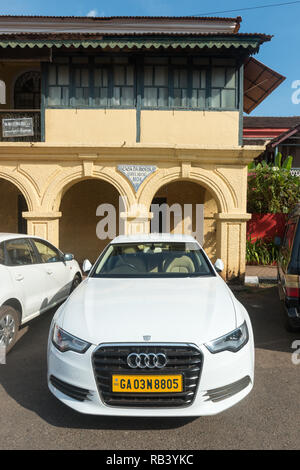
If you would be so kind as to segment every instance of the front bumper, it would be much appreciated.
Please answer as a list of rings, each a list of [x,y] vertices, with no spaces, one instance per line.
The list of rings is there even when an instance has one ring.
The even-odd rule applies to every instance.
[[[183,417],[213,415],[221,412],[231,407],[243,399],[252,390],[254,375],[254,352],[253,341],[249,341],[241,350],[235,353],[227,351],[212,355],[203,345],[198,349],[202,351],[203,360],[202,371],[193,402],[188,406],[172,408],[168,407],[151,408],[141,407],[122,407],[110,406],[104,403],[98,390],[92,363],[92,354],[98,346],[92,345],[85,354],[80,354],[70,351],[62,353],[56,349],[50,340],[48,347],[48,386],[51,392],[63,403],[81,413],[97,415],[124,416],[149,417],[172,417],[179,416]],[[72,397],[69,393],[68,384],[78,394]]]

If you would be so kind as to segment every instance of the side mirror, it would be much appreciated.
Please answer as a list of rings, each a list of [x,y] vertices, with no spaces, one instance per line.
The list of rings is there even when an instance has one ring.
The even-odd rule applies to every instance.
[[[87,259],[83,261],[82,270],[85,273],[89,272],[91,270],[92,266],[92,265],[88,259]]]
[[[224,264],[222,260],[221,259],[217,259],[214,265],[215,270],[218,272],[222,272],[224,269]]]
[[[74,255],[70,253],[66,253],[65,255],[64,253],[64,261],[70,261],[74,260]]]

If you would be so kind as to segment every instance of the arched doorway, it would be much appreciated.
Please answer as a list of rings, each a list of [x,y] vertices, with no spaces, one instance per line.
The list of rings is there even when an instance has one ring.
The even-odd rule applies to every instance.
[[[13,233],[27,233],[27,221],[23,218],[22,213],[28,211],[28,207],[24,196],[16,186],[11,182],[1,178],[0,181],[0,232]]]
[[[15,109],[28,109],[26,110],[40,109],[41,97],[41,75],[39,71],[29,71],[24,73],[18,77],[15,83],[14,92],[14,105]]]
[[[151,224],[151,232],[160,232],[181,233],[190,234],[196,237],[213,261],[217,258],[216,220],[214,216],[218,211],[217,203],[212,194],[209,190],[197,183],[185,180],[178,180],[169,183],[161,187],[156,193],[152,201],[151,207],[151,211],[154,215]],[[169,210],[163,210],[164,205]]]
[[[98,179],[87,179],[75,183],[64,192],[61,202],[60,209],[62,216],[59,223],[59,246],[62,251],[73,253],[75,257],[80,263],[87,258],[93,263],[111,239],[119,233],[119,224],[118,220],[119,210],[119,193],[113,185],[105,181]],[[108,214],[107,211],[107,206],[102,206],[102,210],[97,209],[103,204],[111,206],[110,215],[116,215],[115,222],[115,227],[110,227],[109,237],[104,239],[98,236],[104,237],[103,232],[107,232],[109,228],[106,224]],[[99,225],[102,220],[104,227]],[[99,228],[103,229],[101,234]]]

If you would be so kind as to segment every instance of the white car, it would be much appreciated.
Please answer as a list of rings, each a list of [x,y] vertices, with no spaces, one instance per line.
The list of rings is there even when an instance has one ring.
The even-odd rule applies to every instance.
[[[194,416],[215,414],[235,405],[252,390],[254,377],[254,344],[251,324],[245,308],[239,303],[211,263],[201,247],[192,236],[161,234],[153,235],[119,236],[108,245],[90,271],[89,275],[56,312],[51,325],[48,344],[48,386],[52,393],[65,404],[79,412],[97,415],[140,416]],[[219,259],[215,266],[220,270],[222,263]]]
[[[64,254],[44,239],[25,235],[17,234],[0,233],[0,346],[4,347],[7,352],[12,348],[16,340],[19,326],[58,304],[67,298],[70,293],[81,281],[82,277],[80,268],[72,254]]]

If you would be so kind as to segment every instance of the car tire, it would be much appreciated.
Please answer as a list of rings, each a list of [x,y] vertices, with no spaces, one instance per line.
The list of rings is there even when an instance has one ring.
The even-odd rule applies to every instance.
[[[78,274],[77,273],[73,280],[70,291],[70,295],[76,288],[81,282],[82,280],[80,275]]]
[[[16,342],[18,334],[20,323],[20,318],[19,313],[12,307],[7,305],[3,305],[5,306],[0,307],[0,345],[4,344],[6,347],[6,354],[10,351]]]

